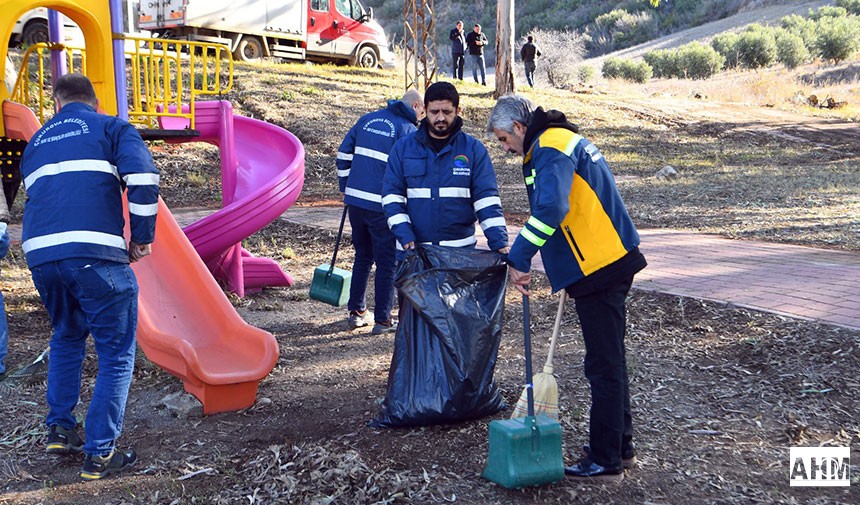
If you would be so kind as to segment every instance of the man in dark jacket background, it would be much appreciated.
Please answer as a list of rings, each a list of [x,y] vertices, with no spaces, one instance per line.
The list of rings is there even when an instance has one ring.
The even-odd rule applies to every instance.
[[[386,107],[362,116],[348,132],[338,150],[336,163],[340,190],[344,195],[344,202],[348,207],[355,256],[348,305],[348,324],[353,329],[369,325],[371,321],[366,305],[366,289],[372,266],[376,264],[374,291],[374,306],[372,334],[377,335],[393,331],[397,328],[390,315],[394,302],[395,239],[388,226],[382,206],[382,182],[387,164],[389,151],[397,140],[415,131],[418,120],[423,117],[424,107],[422,94],[414,89],[409,89],[400,100],[389,100]]]
[[[465,40],[465,36],[463,30],[463,22],[461,19],[450,32],[449,37],[451,41],[451,46],[453,73],[453,78],[463,80],[463,75],[465,59],[465,49],[466,45]]]
[[[528,83],[530,87],[534,88],[534,73],[536,69],[536,58],[542,55],[538,47],[534,44],[532,36],[527,36],[527,41],[521,49],[520,55],[524,65],[525,75]]]
[[[475,24],[472,32],[466,35],[465,40],[470,54],[473,77],[476,83],[480,82],[481,84],[486,85],[486,71],[483,51],[488,41],[479,24]],[[478,74],[479,70],[481,75],[481,81],[478,80]]]
[[[563,113],[555,110],[545,111],[521,96],[509,95],[499,99],[490,114],[487,130],[497,137],[504,150],[523,156],[523,173],[532,213],[511,248],[508,256],[510,280],[518,291],[529,296],[530,269],[533,256],[539,251],[553,290],[563,289],[574,299],[586,349],[584,371],[591,388],[590,435],[583,459],[578,464],[565,468],[565,473],[583,481],[621,481],[624,469],[635,464],[632,421],[624,340],[626,329],[626,298],[635,274],[647,265],[639,249],[639,236],[619,194],[609,167],[599,150],[579,134],[576,126],[568,122]]]

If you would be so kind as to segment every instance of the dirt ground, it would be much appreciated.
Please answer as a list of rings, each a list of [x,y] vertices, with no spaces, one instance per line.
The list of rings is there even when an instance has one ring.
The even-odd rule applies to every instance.
[[[250,503],[346,504],[385,503],[462,504],[599,503],[635,504],[860,503],[860,479],[851,488],[790,488],[788,482],[789,446],[852,445],[856,474],[860,436],[859,332],[674,296],[632,291],[628,306],[628,356],[639,463],[617,486],[585,485],[566,480],[545,487],[509,491],[480,478],[486,460],[488,422],[506,417],[508,412],[460,424],[403,429],[368,428],[384,396],[395,336],[373,336],[366,330],[348,331],[345,311],[308,299],[312,268],[329,260],[335,234],[278,220],[244,242],[251,252],[276,258],[297,280],[291,288],[268,289],[231,302],[246,321],[275,335],[281,355],[272,373],[261,382],[256,405],[239,412],[180,419],[161,405],[163,397],[183,390],[180,382],[139,355],[120,445],[135,447],[141,458],[132,470],[100,482],[80,483],[81,457],[48,457],[44,452],[45,384],[41,376],[0,386],[0,503],[30,504],[103,503],[119,504]],[[337,201],[333,158],[343,134],[361,112],[396,92],[399,81],[373,72],[303,69],[300,65],[273,68],[246,67],[229,98],[242,114],[265,119],[297,133],[307,149],[305,186],[298,205],[315,205]],[[714,131],[725,127],[712,117],[689,123],[653,107],[639,114],[608,97],[593,97],[607,113],[582,112],[608,159],[618,159],[618,174],[641,180],[650,169],[624,154],[642,145],[618,132],[645,128],[644,135],[666,135],[647,166],[670,157],[670,150],[694,146],[709,153]],[[565,461],[572,464],[587,439],[589,394],[581,366],[584,352],[573,307],[567,307],[554,369],[559,384]],[[155,145],[152,150],[162,172],[164,199],[172,207],[216,205],[219,198],[217,151],[213,148]],[[10,369],[29,363],[46,345],[50,329],[17,245],[4,267],[2,287],[10,314]],[[822,149],[810,142],[798,148],[782,137],[723,134],[723,156],[752,160],[754,152],[786,152],[794,161],[814,159],[827,166],[839,165],[856,174],[857,151]],[[507,292],[503,336],[494,376],[508,405],[515,404],[523,376],[521,299],[513,292]],[[536,369],[544,361],[557,303],[544,277],[536,277],[531,305]],[[650,226],[680,226],[691,222],[649,211],[666,198],[661,185],[634,182],[621,186],[633,215]],[[491,148],[509,221],[521,222],[527,212],[516,161]],[[483,89],[463,87],[471,108],[463,111],[469,131],[479,134],[490,98]],[[83,401],[86,406],[97,366],[91,352],[85,364]],[[349,269],[353,249],[344,246],[338,265]],[[697,218],[720,228],[719,217],[704,213]],[[837,246],[859,251],[856,236]],[[834,247],[811,234],[810,243]],[[711,199],[717,215],[723,202]]]

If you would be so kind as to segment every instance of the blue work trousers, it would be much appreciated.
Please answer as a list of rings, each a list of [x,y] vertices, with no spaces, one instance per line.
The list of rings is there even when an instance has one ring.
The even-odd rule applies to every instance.
[[[590,431],[589,445],[593,461],[602,466],[613,468],[621,468],[622,447],[630,447],[633,435],[626,356],[624,341],[626,329],[626,299],[634,277],[630,276],[607,287],[600,291],[574,299],[585,344],[584,372],[590,384],[591,392]]]
[[[477,55],[470,55],[471,60],[471,64],[473,77],[476,83],[486,84],[485,67],[485,62],[483,54]],[[479,82],[478,78],[478,73],[480,70],[481,79]]]
[[[134,367],[135,349],[135,336],[138,308],[138,287],[135,276],[128,264],[82,258],[76,258],[42,264],[31,268],[34,283],[49,314],[54,332],[50,344],[47,396],[49,411],[45,421],[48,426],[56,424],[70,430],[76,426],[75,409],[80,399],[81,377],[88,333],[92,335],[98,360],[98,372],[85,424],[86,436],[84,450],[89,455],[104,455],[109,454],[121,432],[128,393]]]
[[[374,291],[375,295],[374,318],[375,322],[385,322],[390,320],[394,301],[395,256],[396,252],[395,239],[388,226],[385,214],[381,210],[377,212],[350,205],[348,211],[355,254],[348,306],[349,311],[366,311],[366,289],[372,266],[376,264]]]

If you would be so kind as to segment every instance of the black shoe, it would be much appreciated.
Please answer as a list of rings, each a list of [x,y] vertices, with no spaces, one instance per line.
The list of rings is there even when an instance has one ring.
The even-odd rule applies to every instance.
[[[585,458],[577,464],[564,468],[565,475],[571,476],[572,480],[592,482],[619,482],[623,480],[623,467],[612,468],[608,468],[601,466],[587,458]]]
[[[635,448],[631,443],[631,447],[624,448],[622,449],[621,460],[623,469],[629,469],[634,468],[637,464],[638,460],[635,454]],[[583,457],[590,458],[590,446],[586,445],[582,447],[582,451]]]
[[[136,462],[137,456],[134,450],[130,448],[122,451],[114,449],[111,453],[106,456],[99,456],[87,455],[84,462],[80,477],[86,480],[97,480],[122,471],[130,467]]]
[[[82,452],[83,448],[83,441],[74,429],[70,430],[56,424],[50,426],[47,441],[46,451],[48,454],[59,455],[77,454]]]

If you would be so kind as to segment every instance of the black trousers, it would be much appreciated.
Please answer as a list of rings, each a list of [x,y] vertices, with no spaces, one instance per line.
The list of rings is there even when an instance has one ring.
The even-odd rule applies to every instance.
[[[452,54],[453,66],[453,78],[463,80],[463,75],[465,60],[465,55],[462,53],[456,53]]]
[[[590,436],[591,459],[596,463],[605,467],[620,469],[622,448],[631,446],[633,433],[627,367],[624,341],[626,330],[626,299],[633,280],[633,275],[601,290],[574,299],[584,339],[586,351],[584,362],[584,371],[591,387]]]

